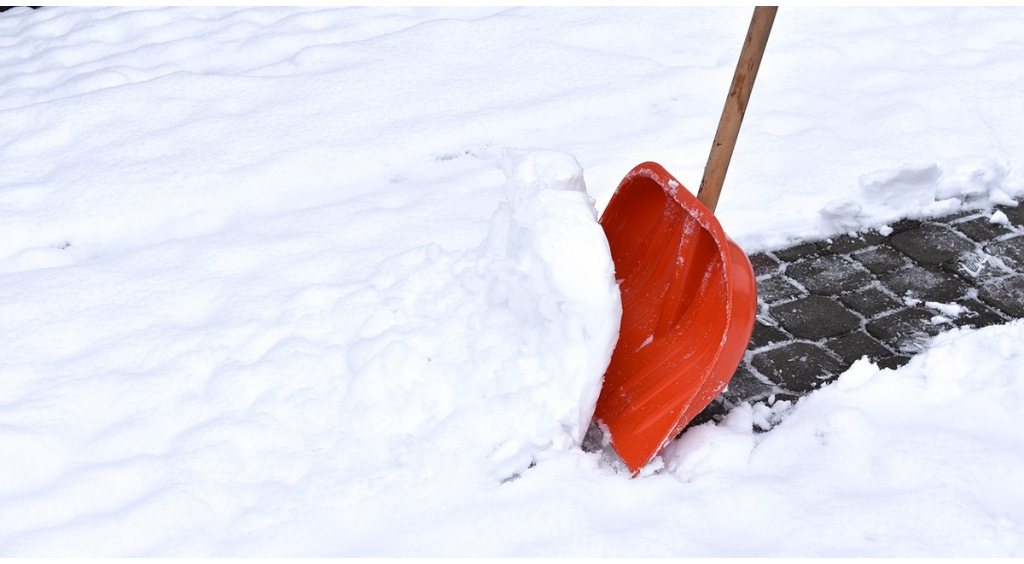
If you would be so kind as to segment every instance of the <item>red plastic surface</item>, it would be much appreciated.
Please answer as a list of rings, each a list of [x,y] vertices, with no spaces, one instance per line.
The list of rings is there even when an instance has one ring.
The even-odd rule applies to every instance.
[[[727,237],[713,214],[657,163],[644,163],[634,168],[623,180],[602,215],[601,222],[609,242],[622,297],[623,311],[619,338],[605,377],[595,416],[610,432],[612,446],[635,475],[723,390],[739,365],[752,333],[756,312],[756,286],[751,264],[741,249]]]

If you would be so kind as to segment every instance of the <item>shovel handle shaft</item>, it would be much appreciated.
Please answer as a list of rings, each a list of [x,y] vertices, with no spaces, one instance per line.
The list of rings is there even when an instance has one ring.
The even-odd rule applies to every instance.
[[[750,26],[748,30],[709,156],[697,197],[711,212],[715,211],[749,98],[777,10],[774,6],[757,6],[754,11]]]

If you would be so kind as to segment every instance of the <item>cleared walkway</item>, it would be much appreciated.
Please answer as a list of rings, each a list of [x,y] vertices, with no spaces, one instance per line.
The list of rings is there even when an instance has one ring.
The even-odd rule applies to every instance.
[[[721,416],[741,402],[793,400],[840,376],[855,361],[865,355],[881,367],[894,368],[902,365],[927,346],[929,338],[956,327],[982,327],[1024,317],[1024,205],[972,211],[926,220],[901,220],[883,233],[869,231],[750,256],[758,283],[758,319],[748,351],[727,390],[690,424],[698,424]]]

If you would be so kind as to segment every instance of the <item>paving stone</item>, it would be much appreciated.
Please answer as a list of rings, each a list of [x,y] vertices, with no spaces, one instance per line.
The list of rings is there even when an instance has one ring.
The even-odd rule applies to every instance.
[[[1012,230],[1001,224],[990,223],[989,216],[985,216],[952,225],[953,228],[977,242],[985,242],[1007,234],[1012,233]]]
[[[752,365],[762,374],[788,391],[798,393],[807,393],[820,386],[823,382],[835,379],[844,369],[840,362],[831,356],[825,349],[813,344],[801,342],[795,342],[754,355],[751,360]]]
[[[867,356],[870,360],[875,362],[893,356],[893,352],[880,342],[862,331],[856,331],[830,340],[825,343],[825,347],[842,359],[848,366],[863,356]]]
[[[890,237],[891,245],[920,263],[936,265],[953,260],[966,251],[972,250],[976,247],[971,241],[962,235],[944,226],[928,223],[917,228],[908,230]]]
[[[897,355],[879,360],[876,364],[881,368],[892,369],[894,370],[907,364],[911,360],[912,356],[902,355]]]
[[[776,387],[766,383],[759,379],[746,365],[741,364],[729,383],[726,389],[723,393],[724,398],[736,404],[746,401],[752,402],[764,399],[776,391]]]
[[[1006,215],[1012,224],[1018,227],[1024,227],[1024,203],[1018,203],[1018,205],[1014,207],[1004,206],[996,206],[996,210],[1001,211]]]
[[[837,302],[820,296],[812,296],[771,307],[771,314],[783,328],[799,338],[818,340],[835,336],[860,328],[860,319]]]
[[[993,256],[984,251],[975,250],[961,254],[957,259],[941,265],[942,269],[958,276],[975,285],[983,284],[988,280],[1005,276],[1008,272],[1005,268],[999,265],[999,261],[993,260]]]
[[[890,236],[901,233],[905,231],[917,228],[921,226],[922,222],[919,220],[904,218],[890,225],[891,232]]]
[[[772,344],[792,340],[792,336],[777,328],[758,321],[755,324],[748,349],[753,350]]]
[[[820,295],[835,295],[865,286],[870,283],[871,279],[870,273],[864,267],[857,263],[841,256],[826,256],[808,259],[789,265],[786,269],[786,274],[806,288],[810,292]]]
[[[934,223],[941,223],[947,225],[958,223],[967,218],[973,218],[983,213],[980,209],[969,209],[960,211],[929,220]]]
[[[936,324],[931,321],[936,314],[923,308],[907,308],[867,323],[866,328],[869,334],[881,341],[897,352],[916,354],[925,348],[930,339],[952,326],[948,324]]]
[[[906,255],[887,245],[879,245],[879,246],[854,253],[852,256],[874,274],[879,274],[899,269],[912,263]]]
[[[963,281],[956,276],[938,268],[913,265],[903,269],[885,274],[879,277],[880,282],[896,296],[914,298],[923,300],[943,302],[952,302],[964,295],[967,288]]]
[[[773,274],[778,270],[780,262],[765,253],[756,253],[748,257],[756,277],[758,277]]]
[[[787,391],[779,390],[770,395],[764,402],[770,406],[774,405],[780,401],[787,401],[791,403],[795,403],[800,399],[801,395],[788,392]]]
[[[877,287],[869,286],[855,292],[845,294],[839,298],[842,303],[851,309],[861,314],[867,318],[871,318],[877,315],[904,306],[902,302],[896,300]]]
[[[990,307],[975,300],[966,299],[957,302],[965,309],[959,316],[952,320],[953,324],[958,327],[967,327],[980,328],[998,324],[1005,323],[1006,319]]]
[[[757,287],[758,297],[768,304],[771,304],[797,297],[804,293],[786,277],[781,275],[777,275],[772,277],[761,280],[757,282]]]
[[[804,243],[785,249],[774,251],[773,254],[781,260],[785,262],[792,262],[818,253],[818,246],[814,242],[810,243]]]
[[[718,421],[722,419],[728,412],[729,406],[725,405],[724,397],[720,395],[692,419],[680,433],[676,438],[680,436],[689,428],[698,426],[713,420]]]
[[[996,307],[1013,318],[1024,318],[1024,276],[1009,276],[1009,277],[995,281],[982,287],[979,292],[979,296],[986,302]]]
[[[867,232],[854,235],[841,235],[819,243],[822,254],[847,254],[871,246],[876,245],[884,241],[884,237],[876,232]]]
[[[985,245],[984,250],[991,255],[1000,258],[1006,266],[1018,273],[1024,273],[1024,235]]]

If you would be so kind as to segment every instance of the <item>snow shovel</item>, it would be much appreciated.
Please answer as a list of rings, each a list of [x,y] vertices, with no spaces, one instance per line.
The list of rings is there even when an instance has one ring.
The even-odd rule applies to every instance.
[[[726,234],[713,214],[777,7],[756,7],[696,198],[661,166],[651,162],[640,164],[628,173],[612,197],[600,220],[609,243],[624,306],[620,332],[594,414],[609,436],[611,445],[635,475],[725,388],[738,366],[750,340],[756,316],[756,289],[754,272],[745,254]]]

